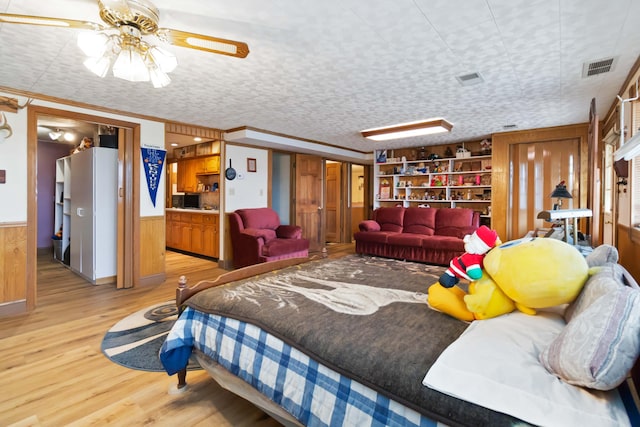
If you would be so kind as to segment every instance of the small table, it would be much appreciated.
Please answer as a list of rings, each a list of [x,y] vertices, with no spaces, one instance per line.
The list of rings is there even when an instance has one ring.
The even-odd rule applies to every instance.
[[[592,209],[558,209],[556,210],[548,210],[539,212],[537,216],[538,219],[542,219],[548,221],[564,220],[565,233],[564,234],[564,241],[568,242],[569,219],[573,219],[573,241],[574,245],[577,245],[577,228],[578,218],[587,217],[592,217]]]

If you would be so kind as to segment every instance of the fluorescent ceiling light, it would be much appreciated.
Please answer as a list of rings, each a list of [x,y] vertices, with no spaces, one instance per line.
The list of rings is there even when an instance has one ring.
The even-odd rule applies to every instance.
[[[360,131],[363,137],[377,141],[381,141],[401,138],[405,138],[417,136],[451,131],[453,125],[444,119],[439,118],[430,119],[412,122],[377,128]]]
[[[640,133],[638,133],[623,144],[619,149],[614,152],[614,160],[616,161],[624,158],[624,160],[630,160],[639,155],[640,155]]]

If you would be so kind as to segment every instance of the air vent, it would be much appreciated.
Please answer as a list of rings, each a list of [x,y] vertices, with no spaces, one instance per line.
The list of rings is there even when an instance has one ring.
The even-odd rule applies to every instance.
[[[484,80],[480,74],[481,73],[475,72],[459,76],[456,77],[460,84],[464,86],[468,86],[478,84],[484,82]]]
[[[508,129],[512,129],[517,128],[517,125],[515,124],[506,124],[508,125],[503,125],[503,129],[507,130]]]
[[[584,78],[593,76],[609,72],[613,70],[616,62],[617,62],[617,57],[610,57],[589,62],[583,64],[582,78]]]

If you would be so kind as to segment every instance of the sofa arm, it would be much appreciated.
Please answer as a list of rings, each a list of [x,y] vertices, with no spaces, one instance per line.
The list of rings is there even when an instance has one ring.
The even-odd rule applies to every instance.
[[[372,220],[364,220],[359,223],[359,230],[362,231],[380,231],[380,226],[376,221]]]
[[[278,238],[291,239],[302,239],[302,229],[300,226],[290,225],[281,225],[276,228],[275,232]]]
[[[245,236],[249,236],[254,239],[259,241],[260,246],[276,237],[274,230],[264,229],[260,229],[246,228],[240,233]]]

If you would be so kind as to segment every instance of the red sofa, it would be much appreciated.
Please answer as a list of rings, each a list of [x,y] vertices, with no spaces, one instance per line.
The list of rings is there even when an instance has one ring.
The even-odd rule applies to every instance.
[[[354,234],[356,245],[356,253],[408,260],[440,265],[448,265],[451,259],[464,253],[464,246],[463,237],[468,234],[472,234],[479,226],[480,214],[472,209],[458,208],[380,207],[373,212],[373,219],[362,221],[359,225],[359,231]]]
[[[302,230],[299,226],[287,225],[281,225],[277,212],[270,208],[254,208],[250,209],[241,209],[229,214],[230,235],[233,253],[233,268],[239,268],[264,262],[290,258],[308,257],[309,241],[302,238]]]

